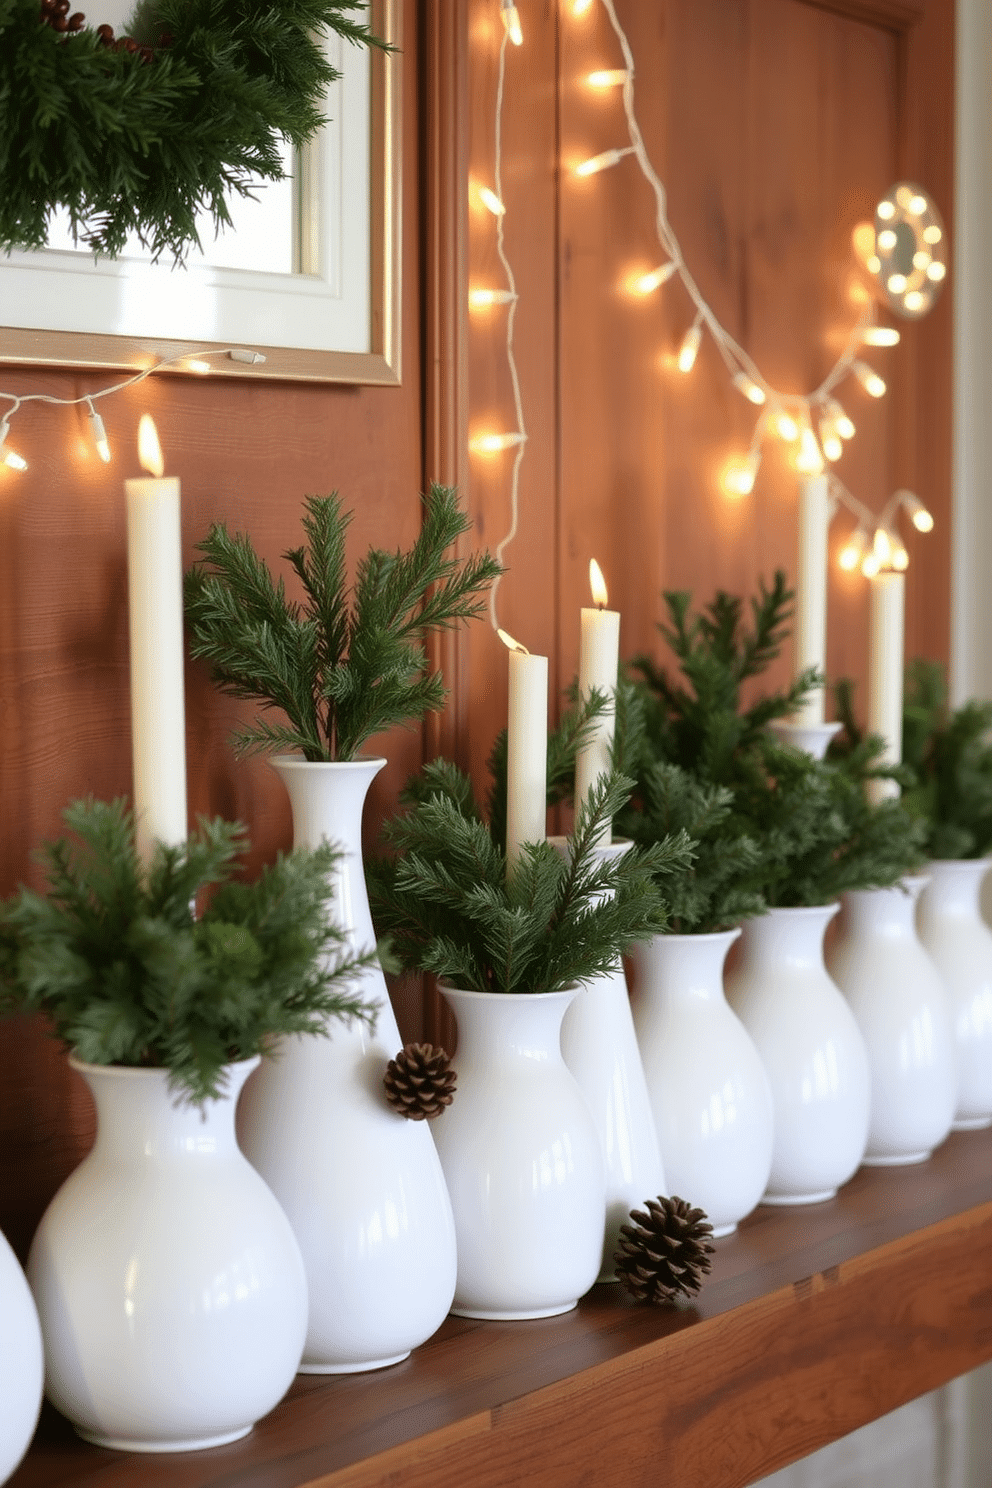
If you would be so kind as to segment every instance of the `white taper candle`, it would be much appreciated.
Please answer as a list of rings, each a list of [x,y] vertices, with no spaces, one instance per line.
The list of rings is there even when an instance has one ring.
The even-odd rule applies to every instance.
[[[794,664],[796,676],[813,665],[823,674],[826,669],[827,596],[829,514],[829,482],[824,474],[803,479],[800,486]],[[804,725],[822,725],[824,721],[824,689],[818,688],[797,712],[796,721]]]
[[[530,654],[501,631],[500,636],[510,647],[509,658],[506,855],[508,874],[512,872],[520,857],[523,844],[546,840],[548,672],[548,658]]]
[[[882,735],[886,744],[883,761],[889,765],[901,762],[902,736],[904,646],[904,575],[900,572],[883,570],[870,579],[871,602],[868,727],[870,732]],[[899,794],[899,788],[893,781],[872,782],[871,796],[875,801]]]

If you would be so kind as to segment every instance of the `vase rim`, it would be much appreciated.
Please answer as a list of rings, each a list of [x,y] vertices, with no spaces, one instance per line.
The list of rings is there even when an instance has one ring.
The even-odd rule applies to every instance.
[[[329,768],[340,769],[374,765],[381,769],[388,762],[385,756],[367,756],[361,755],[349,760],[325,760],[309,761],[301,753],[287,753],[269,756],[269,763],[274,767],[293,769],[303,768],[312,769],[324,769]]]
[[[751,917],[746,923],[750,925],[759,923],[772,915],[796,917],[807,916],[811,918],[825,915],[827,919],[832,918],[841,908],[840,900],[833,900],[822,904],[805,906],[769,906],[763,914]]]
[[[479,1000],[524,1001],[548,1000],[564,996],[573,996],[582,989],[581,983],[573,983],[566,987],[546,992],[491,992],[457,987],[439,978],[438,986],[443,994],[452,993],[462,997]]]
[[[982,868],[986,870],[992,866],[992,852],[975,857],[937,858],[927,859],[926,872],[931,874],[935,869],[948,868]]]
[[[743,934],[743,926],[739,924],[722,930],[701,932],[676,932],[660,931],[653,937],[656,941],[681,942],[692,942],[697,943],[709,940],[715,941],[729,937],[731,943]],[[750,919],[762,918],[760,916],[751,916]]]
[[[68,1058],[69,1066],[81,1074],[107,1075],[118,1078],[129,1077],[168,1077],[171,1073],[165,1065],[143,1066],[134,1066],[115,1063],[111,1064],[99,1064],[86,1061],[70,1051]],[[243,1069],[250,1073],[261,1061],[261,1054],[255,1054],[240,1060],[232,1060],[221,1067],[223,1071],[238,1071]]]

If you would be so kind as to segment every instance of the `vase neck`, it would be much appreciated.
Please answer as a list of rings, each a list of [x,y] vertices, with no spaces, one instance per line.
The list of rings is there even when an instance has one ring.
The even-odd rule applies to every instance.
[[[741,948],[743,961],[753,967],[792,965],[797,968],[824,970],[823,942],[826,926],[839,909],[839,904],[834,903],[821,906],[773,909],[746,922],[743,928]]]
[[[740,928],[709,934],[660,934],[634,947],[632,954],[635,969],[637,994],[665,1002],[690,1000],[715,1002],[723,1000],[723,968],[730,947],[741,934]]]
[[[988,858],[953,860],[934,860],[928,866],[928,880],[923,897],[927,912],[931,914],[954,914],[972,918],[980,916],[981,885],[990,866]]]
[[[186,1156],[214,1156],[237,1152],[234,1123],[234,1114],[240,1089],[259,1061],[258,1056],[226,1066],[226,1083],[220,1096],[196,1106],[170,1088],[167,1070],[93,1065],[71,1060],[91,1090],[97,1110],[97,1136],[94,1151],[115,1161],[126,1162]]]
[[[897,936],[915,934],[915,906],[920,893],[926,882],[926,877],[915,875],[890,888],[850,891],[843,896],[842,934],[855,935],[876,935]]]
[[[562,1021],[566,1010],[580,989],[574,988],[549,994],[489,994],[442,987],[442,992],[455,1014],[458,1026],[458,1059],[483,1062],[526,1061],[552,1063],[561,1062],[560,1038]]]

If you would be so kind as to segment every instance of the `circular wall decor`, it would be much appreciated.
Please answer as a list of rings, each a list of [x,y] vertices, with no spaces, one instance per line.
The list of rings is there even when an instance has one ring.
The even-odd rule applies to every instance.
[[[928,193],[914,182],[899,182],[890,189],[878,204],[875,215],[873,252],[867,257],[867,266],[884,301],[893,312],[905,318],[918,319],[932,309],[947,277],[947,247],[946,232],[940,214]]]

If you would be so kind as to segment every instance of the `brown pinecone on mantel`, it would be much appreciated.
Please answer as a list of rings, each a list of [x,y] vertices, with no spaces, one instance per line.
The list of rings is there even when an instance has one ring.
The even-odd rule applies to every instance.
[[[402,1115],[411,1120],[421,1120],[436,1116],[453,1101],[456,1078],[449,1056],[444,1049],[429,1044],[409,1043],[388,1064],[383,1078],[388,1103]]]
[[[708,1242],[713,1230],[702,1209],[692,1207],[676,1195],[646,1201],[646,1211],[633,1210],[630,1217],[633,1223],[620,1226],[620,1249],[614,1257],[617,1278],[636,1299],[654,1303],[669,1303],[681,1294],[692,1295],[699,1291],[703,1275],[711,1270],[710,1254],[715,1248]]]

